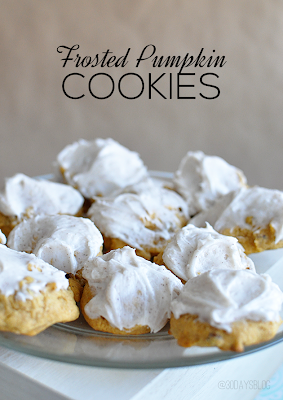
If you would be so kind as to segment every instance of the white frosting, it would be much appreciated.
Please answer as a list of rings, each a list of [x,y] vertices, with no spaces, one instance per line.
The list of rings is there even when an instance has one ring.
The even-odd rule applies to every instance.
[[[128,193],[137,194],[141,194],[146,192],[151,193],[156,192],[154,193],[159,193],[158,196],[162,193],[166,194],[168,190],[168,189],[164,187],[164,181],[159,180],[149,177],[145,177],[140,181],[131,185],[128,185],[113,192],[108,197],[114,198],[120,195],[121,194]],[[185,204],[186,203],[182,200],[183,204]],[[187,205],[185,205],[186,209],[187,211]]]
[[[56,290],[67,289],[69,285],[68,281],[65,277],[65,273],[58,270],[32,254],[27,254],[10,249],[4,245],[0,245],[0,292],[6,296],[15,295],[15,298],[20,301],[24,301],[33,297],[33,293],[38,294],[43,291],[48,283],[56,283]]]
[[[221,269],[225,268],[233,270],[240,269],[248,269],[255,271],[254,263],[244,254],[244,250],[236,238],[225,236],[218,233],[208,224],[205,228],[198,228],[190,224],[178,231],[166,247],[163,254],[163,260],[166,266],[177,276],[186,281],[207,271],[214,269]]]
[[[34,179],[22,174],[18,174],[6,180],[4,192],[0,193],[0,212],[7,216],[15,216],[20,219],[24,213],[32,214],[76,214],[82,207],[84,200],[80,193],[72,187],[66,185],[48,181]]]
[[[245,185],[246,183],[246,178],[241,170],[229,164],[221,158],[216,156],[208,156],[199,150],[195,152],[188,152],[182,160],[173,180],[177,191],[188,200],[189,206],[190,214],[193,215],[211,206],[215,201],[218,198]]]
[[[207,221],[213,228],[215,224],[218,219],[224,210],[231,202],[237,193],[238,192],[231,192],[216,200],[216,201],[211,207],[207,209],[202,211],[194,216],[194,217],[190,219],[190,224],[192,224],[198,227],[205,227]]]
[[[115,250],[108,253],[101,257],[96,258],[86,264],[83,271],[83,276],[87,280],[95,295],[85,307],[85,311],[88,316],[93,319],[102,316],[113,326],[121,330],[130,329],[136,325],[149,326],[151,332],[157,332],[165,325],[170,315],[170,307],[172,299],[178,295],[183,285],[174,275],[163,266],[159,266],[144,259],[136,255],[134,250],[126,246],[122,249]]]
[[[215,230],[220,232],[227,228],[231,230],[235,227],[238,226],[244,229],[256,231],[265,228],[270,224],[275,229],[276,243],[283,239],[283,192],[259,187],[254,187],[250,188],[242,188],[237,194],[226,208],[222,212],[218,217],[214,225]],[[252,226],[246,222],[247,217],[252,217]]]
[[[180,218],[187,219],[188,213],[186,202],[178,194],[171,190],[166,189],[149,184],[151,190],[133,189],[133,193],[123,193],[114,198],[96,198],[88,212],[89,216],[104,236],[112,238],[117,238],[138,249],[146,249],[163,247],[181,225]]]
[[[77,270],[81,269],[87,260],[96,256],[100,251],[103,244],[103,239],[101,234],[90,219],[61,215],[54,216],[38,216],[34,218],[26,220],[17,225],[10,234],[8,240],[8,246],[16,250],[32,253],[57,268],[66,272],[75,274]]]
[[[112,139],[97,139],[93,141],[81,140],[65,147],[59,154],[57,158],[57,162],[67,182],[78,189],[86,198],[92,198],[97,195],[102,196],[107,196],[116,190],[139,181],[149,174],[142,161],[137,153],[129,150]]]
[[[1,230],[0,228],[0,244],[6,244],[7,239],[6,238],[6,237]]]
[[[266,321],[280,321],[280,311],[283,300],[283,294],[279,288],[271,279],[269,275],[259,275],[247,270],[240,270],[218,269],[209,271],[189,280],[185,285],[179,297],[172,302],[172,312],[177,319],[184,314],[198,315],[200,321],[209,323],[211,326],[231,332],[232,329],[231,324],[236,321],[241,320]]]

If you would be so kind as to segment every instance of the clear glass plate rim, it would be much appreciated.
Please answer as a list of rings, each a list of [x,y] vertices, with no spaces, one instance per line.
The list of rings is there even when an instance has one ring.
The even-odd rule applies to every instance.
[[[190,356],[191,357],[181,357],[171,358],[170,360],[152,361],[129,361],[111,360],[97,357],[95,358],[90,358],[80,357],[57,353],[51,353],[43,351],[37,351],[34,347],[29,345],[25,346],[19,345],[17,342],[3,338],[1,331],[0,338],[0,344],[9,349],[32,356],[47,359],[54,361],[63,362],[75,365],[82,365],[96,367],[127,369],[152,369],[171,368],[186,367],[214,363],[229,360],[251,354],[260,350],[266,349],[281,342],[283,339],[283,332],[277,335],[271,340],[257,345],[247,346],[244,352],[235,352],[223,351],[215,354]]]

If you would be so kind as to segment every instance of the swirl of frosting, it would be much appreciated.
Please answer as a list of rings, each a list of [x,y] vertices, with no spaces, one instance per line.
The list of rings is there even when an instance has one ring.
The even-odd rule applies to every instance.
[[[225,268],[233,270],[240,269],[248,269],[255,271],[254,263],[244,254],[244,250],[236,238],[225,236],[218,233],[208,223],[205,228],[198,228],[190,224],[178,231],[166,247],[162,257],[165,264],[175,275],[186,281],[207,271],[214,269],[221,269]]]
[[[132,189],[132,193],[123,193],[113,198],[96,198],[88,212],[88,215],[105,237],[117,238],[138,249],[148,249],[164,247],[166,243],[173,235],[176,230],[184,225],[187,221],[188,215],[187,203],[174,191],[152,185],[149,190]]]
[[[39,216],[24,221],[17,225],[10,234],[8,240],[8,246],[16,250],[32,253],[55,267],[68,273],[75,273],[82,268],[86,261],[96,256],[100,253],[103,243],[103,239],[101,234],[90,219],[63,215],[57,215],[55,216]]]
[[[44,180],[39,180],[31,178],[23,174],[18,174],[6,180],[4,192],[0,193],[0,212],[7,216],[21,218],[22,215],[27,213],[36,215],[41,214],[70,214],[74,215],[78,213],[83,204],[84,200],[81,194],[73,188],[64,184],[57,183]]]
[[[0,292],[6,296],[14,295],[17,300],[24,301],[32,298],[31,292],[38,294],[43,291],[48,283],[56,283],[56,290],[67,289],[69,285],[68,281],[65,277],[65,273],[55,268],[34,255],[16,251],[0,244]]]
[[[283,294],[277,284],[273,283],[270,277],[266,274],[260,275],[248,270],[239,270],[218,269],[211,270],[187,281],[180,295],[172,301],[172,311],[176,319],[185,314],[198,315],[200,321],[209,323],[211,326],[231,332],[232,329],[231,324],[236,321],[241,320],[266,321],[280,321],[280,311],[283,300]]]
[[[170,315],[170,307],[172,299],[178,295],[183,285],[180,280],[164,267],[150,262],[136,255],[134,250],[126,246],[124,248],[112,251],[102,256],[87,262],[83,270],[83,276],[87,281],[95,295],[85,306],[85,313],[92,319],[103,317],[113,326],[121,330],[130,329],[137,325],[148,326],[152,332],[157,332],[165,325]]]
[[[92,198],[95,196],[107,196],[117,189],[130,185],[139,181],[148,175],[147,169],[137,153],[129,150],[112,139],[97,139],[93,141],[88,141],[81,139],[79,141],[67,146],[58,154],[57,159],[58,166],[64,177],[69,184],[75,187],[87,198]]]
[[[176,189],[188,202],[189,206],[190,214],[193,215],[203,210],[208,208],[214,203],[216,199],[228,193],[246,185],[246,178],[241,170],[229,164],[221,158],[216,156],[207,156],[202,151],[190,152],[182,159],[173,181]]]

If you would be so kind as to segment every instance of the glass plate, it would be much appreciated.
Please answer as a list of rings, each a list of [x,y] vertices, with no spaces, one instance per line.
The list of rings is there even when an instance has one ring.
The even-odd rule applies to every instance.
[[[36,336],[31,337],[4,332],[0,332],[0,345],[23,353],[48,359],[76,364],[99,367],[128,368],[141,368],[146,369],[191,366],[215,362],[230,359],[252,353],[283,341],[283,332],[279,332],[272,340],[258,345],[247,346],[244,352],[240,353],[222,351],[217,348],[202,348],[198,347],[184,348],[177,345],[177,341],[168,333],[168,325],[160,332],[153,334],[121,336],[99,332],[91,329],[82,316],[77,320],[70,323],[60,323],[52,326]],[[262,255],[255,255],[254,261],[259,264],[261,274],[271,267],[276,270],[272,275],[273,280],[283,286],[280,281],[282,266],[280,268],[283,253],[281,249],[262,253]],[[154,178],[170,181],[172,174],[159,172],[150,173]],[[40,178],[49,179],[53,177],[49,175]],[[263,269],[265,264],[267,268]]]

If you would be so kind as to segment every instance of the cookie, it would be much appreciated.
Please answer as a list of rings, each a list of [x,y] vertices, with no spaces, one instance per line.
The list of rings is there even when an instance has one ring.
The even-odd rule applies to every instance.
[[[170,332],[178,341],[181,346],[217,346],[224,350],[243,351],[244,346],[254,344],[271,339],[275,334],[281,323],[280,311],[283,300],[283,294],[279,288],[268,275],[260,275],[248,270],[240,270],[216,269],[204,273],[187,281],[180,295],[172,301],[172,314],[170,322]]]
[[[83,197],[78,191],[71,187],[66,185],[45,180],[39,180],[31,178],[23,174],[18,174],[6,180],[4,189],[0,194],[0,228],[6,236],[7,236],[14,227],[23,219],[42,214],[48,215],[57,214],[63,214],[78,215],[81,211],[84,201]]]
[[[57,156],[57,166],[66,182],[79,190],[85,198],[91,199],[96,196],[108,196],[115,190],[123,188],[128,185],[138,182],[148,175],[147,169],[138,154],[128,149],[112,139],[101,139],[99,138],[92,141],[80,140],[72,144],[65,147]]]
[[[137,184],[138,188],[131,187],[131,191],[118,194],[116,197],[102,198],[97,198],[89,210],[87,215],[95,224],[104,236],[105,245],[104,250],[105,252],[119,248],[128,245],[137,250],[137,254],[147,259],[151,259],[155,255],[162,251],[177,229],[185,225],[188,219],[188,211],[186,203],[178,194],[171,190],[160,187],[150,183],[142,189]]]
[[[208,224],[203,228],[199,228],[189,224],[177,232],[162,252],[154,261],[159,264],[163,264],[178,277],[184,282],[205,272],[214,269],[221,269],[225,268],[230,270],[243,269],[256,270],[252,261],[245,255],[243,247],[239,244],[237,239],[233,237],[228,237],[217,232]]]
[[[84,266],[83,275],[87,282],[84,289],[81,301],[81,309],[86,320],[94,329],[117,334],[140,334],[150,332],[156,332],[163,328],[170,316],[170,307],[172,299],[176,297],[182,287],[181,281],[163,266],[159,266],[136,255],[134,250],[129,247],[125,247],[110,252],[89,262]]]
[[[215,201],[228,193],[236,190],[246,185],[247,181],[245,176],[241,170],[229,164],[223,159],[219,157],[206,155],[201,151],[189,151],[181,161],[177,171],[176,172],[173,181],[175,189],[187,200],[189,207],[190,215],[194,215],[201,211],[211,207]]]
[[[0,274],[0,330],[5,331],[32,336],[52,325],[59,322],[67,322],[75,320],[79,315],[79,311],[74,300],[73,292],[69,288],[69,283],[65,276],[64,272],[60,271],[31,254],[22,253],[8,248],[4,245],[0,245],[0,258],[2,268]]]
[[[210,223],[216,231],[223,234],[236,237],[245,250],[246,254],[254,253],[283,247],[283,191],[275,190],[259,187],[241,188],[236,192],[229,194],[219,201],[211,208],[199,214],[189,222],[197,226],[204,226],[206,221]]]
[[[102,235],[90,219],[64,215],[55,215],[53,216],[39,216],[23,221],[15,227],[9,236],[7,246],[15,250],[22,251],[35,254],[35,255],[58,269],[68,273],[68,276],[71,280],[70,285],[74,292],[76,301],[79,301],[84,281],[79,271],[83,268],[84,263],[88,260],[102,254],[103,240]]]

